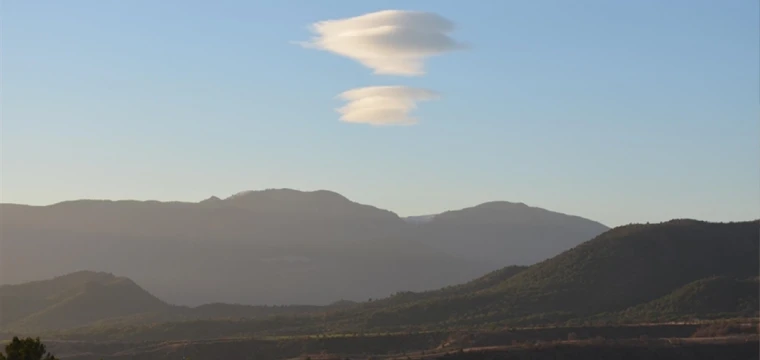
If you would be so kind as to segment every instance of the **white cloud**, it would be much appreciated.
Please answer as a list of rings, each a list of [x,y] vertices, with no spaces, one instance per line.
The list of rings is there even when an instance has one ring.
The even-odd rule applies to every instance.
[[[311,31],[316,35],[311,41],[301,45],[328,51],[353,59],[374,70],[376,74],[415,76],[424,74],[424,62],[426,58],[463,47],[464,46],[448,36],[454,27],[452,22],[434,13],[396,10],[386,10],[349,18],[317,22],[311,26]]]
[[[341,114],[341,121],[355,123],[362,123],[374,125],[409,125],[417,123],[417,119],[409,116],[410,111],[416,108],[416,102],[431,100],[437,98],[438,94],[430,90],[400,86],[373,86],[354,89],[341,93],[338,97],[348,102],[346,105],[336,110]]]

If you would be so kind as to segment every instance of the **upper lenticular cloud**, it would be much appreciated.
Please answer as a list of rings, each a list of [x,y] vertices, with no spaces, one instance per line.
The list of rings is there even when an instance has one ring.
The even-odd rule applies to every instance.
[[[409,112],[415,108],[417,102],[435,99],[439,95],[430,90],[400,86],[376,86],[353,89],[342,93],[338,97],[348,102],[348,104],[336,110],[342,114],[341,120],[345,122],[369,124],[374,125],[409,125],[417,123],[417,119],[409,116]]]
[[[453,23],[436,14],[424,12],[393,10],[385,10],[345,19],[321,21],[312,25],[311,29],[316,35],[312,40],[304,45],[332,52],[353,59],[374,70],[376,74],[415,76],[424,74],[424,61],[428,57],[457,49],[463,46],[448,36],[454,27]]]

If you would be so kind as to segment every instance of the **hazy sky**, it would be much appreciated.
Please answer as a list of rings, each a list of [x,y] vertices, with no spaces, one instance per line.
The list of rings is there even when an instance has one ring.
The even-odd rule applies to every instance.
[[[6,1],[2,2],[2,202],[45,204],[76,198],[199,200],[214,195],[223,197],[242,190],[267,188],[330,189],[355,200],[409,215],[440,212],[494,200],[517,201],[587,217],[612,225],[687,217],[708,220],[740,220],[760,217],[760,119],[758,2],[753,0],[529,1],[167,1]],[[424,19],[395,17],[381,20],[402,29],[376,43],[337,35],[367,23],[317,23],[389,9],[425,11]],[[385,114],[362,112],[367,104],[380,104]],[[406,54],[403,60],[387,57],[389,50]],[[375,126],[385,120],[407,126]]]

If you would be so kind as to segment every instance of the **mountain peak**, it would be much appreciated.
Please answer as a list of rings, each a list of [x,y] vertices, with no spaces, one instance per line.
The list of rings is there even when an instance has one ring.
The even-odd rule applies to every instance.
[[[491,201],[474,206],[473,208],[480,209],[494,210],[513,209],[522,209],[531,208],[531,207],[521,202],[495,201]]]
[[[268,188],[270,189],[258,190],[250,190],[242,191],[232,195],[224,200],[266,198],[274,198],[283,199],[303,197],[315,197],[323,199],[329,199],[327,198],[338,199],[344,201],[349,201],[346,197],[335,192],[327,190],[304,191],[288,188]]]
[[[422,239],[432,239],[427,243],[449,253],[459,254],[479,262],[493,264],[494,268],[502,264],[527,265],[543,260],[575,246],[609,229],[605,225],[576,216],[568,215],[524,204],[505,201],[493,201],[458,210],[448,211],[433,217],[418,227],[430,237]]]
[[[342,195],[335,192],[326,190],[306,191],[283,188],[239,192],[221,201],[224,206],[234,207],[263,213],[296,214],[312,214],[321,217],[344,217],[354,219],[358,218],[377,219],[382,219],[390,221],[396,221],[400,220],[396,214],[389,211],[354,202]]]
[[[53,278],[52,281],[55,281],[71,283],[76,283],[80,282],[82,283],[91,282],[101,282],[110,281],[116,279],[117,277],[111,273],[87,270],[81,270]]]
[[[542,217],[554,215],[564,215],[562,214],[553,212],[540,208],[529,206],[521,202],[493,201],[458,210],[454,210],[445,212],[435,217],[435,220],[471,219],[475,219],[493,221],[522,221],[535,220],[536,216]]]
[[[201,201],[200,203],[216,203],[222,201],[219,197],[215,196],[212,196],[206,199]]]
[[[266,207],[272,209],[296,208],[305,209],[313,207],[323,208],[327,207],[344,206],[355,204],[343,196],[337,193],[325,190],[309,191],[304,191],[285,188],[281,189],[250,190],[237,193],[223,200],[227,204],[248,207]]]

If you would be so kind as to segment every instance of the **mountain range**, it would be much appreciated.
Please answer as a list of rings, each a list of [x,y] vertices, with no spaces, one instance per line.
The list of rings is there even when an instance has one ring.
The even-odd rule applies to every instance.
[[[393,331],[419,329],[525,326],[594,322],[632,323],[721,318],[756,318],[760,313],[757,306],[760,289],[758,278],[760,244],[756,241],[760,222],[710,223],[692,220],[674,220],[665,223],[628,225],[612,229],[554,257],[531,266],[508,266],[462,284],[424,292],[399,292],[389,297],[363,302],[340,301],[326,306],[247,306],[215,303],[196,307],[170,305],[158,299],[128,279],[98,272],[78,272],[48,280],[0,287],[0,328],[20,331],[67,330],[70,336],[102,339],[197,339],[210,337],[270,334],[313,334],[319,332]]]
[[[152,294],[173,304],[194,305],[215,302],[250,304],[301,304],[324,305],[342,299],[357,301],[384,297],[394,292],[428,290],[464,282],[507,265],[530,265],[554,256],[607,230],[603,224],[586,219],[510,202],[493,202],[410,221],[389,211],[353,202],[339,194],[325,190],[309,192],[285,189],[242,192],[227,198],[212,197],[196,203],[184,202],[82,200],[64,202],[48,206],[0,204],[2,224],[0,228],[0,284],[14,284],[45,279],[82,270],[113,273],[133,280]]]

